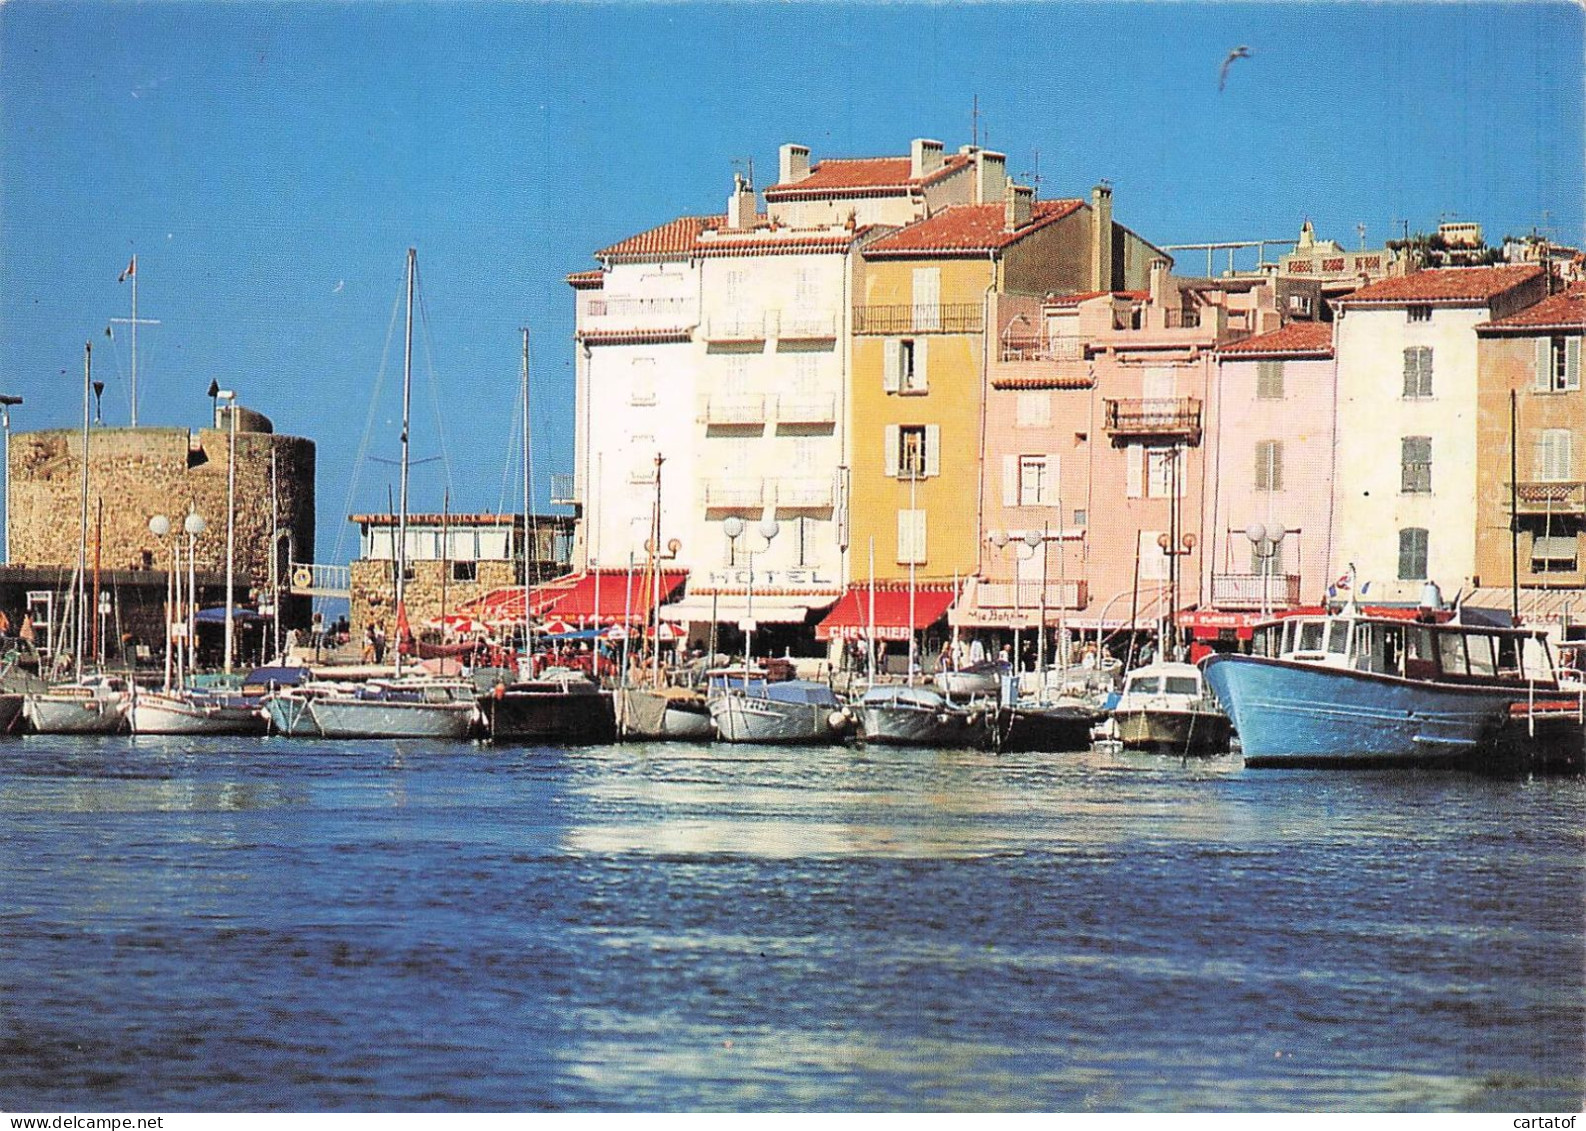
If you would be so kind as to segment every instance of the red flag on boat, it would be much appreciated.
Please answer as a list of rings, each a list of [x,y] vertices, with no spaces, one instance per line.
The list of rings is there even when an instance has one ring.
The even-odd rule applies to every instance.
[[[398,603],[396,622],[396,630],[399,650],[402,655],[412,654],[414,649],[411,629],[405,607],[405,602]]]
[[[122,272],[118,278],[118,283],[126,281],[126,279],[135,275],[136,259],[135,254],[130,261],[128,267]]]

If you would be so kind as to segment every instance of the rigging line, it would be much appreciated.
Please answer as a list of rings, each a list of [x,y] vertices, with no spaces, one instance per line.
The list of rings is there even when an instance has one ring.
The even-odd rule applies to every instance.
[[[438,392],[439,383],[436,377],[432,354],[432,344],[426,299],[421,283],[418,266],[415,262],[415,291],[417,295],[421,329],[421,340],[423,345],[428,377],[427,381],[432,411],[440,448],[445,487],[448,493],[453,489],[452,469]]]
[[[538,554],[540,546],[537,517],[537,509],[534,505],[535,486],[533,453],[532,378],[532,333],[525,331],[524,341],[525,365],[525,389],[524,424],[528,431],[528,442],[525,446],[525,521],[533,553]],[[525,549],[525,565],[526,577],[530,566],[529,550]]]
[[[495,513],[504,515],[507,496],[515,479],[521,446],[521,435],[520,398],[512,397],[512,407],[507,434],[507,450],[503,465],[502,479]]]
[[[380,362],[371,394],[364,428],[355,457],[342,510],[343,515],[351,516],[372,433],[392,343],[402,303],[406,282],[404,265],[402,285],[398,289],[394,300]],[[338,563],[342,560],[344,542],[350,523],[344,522],[338,525],[331,560]],[[328,598],[318,598],[315,602],[315,610],[322,610]]]

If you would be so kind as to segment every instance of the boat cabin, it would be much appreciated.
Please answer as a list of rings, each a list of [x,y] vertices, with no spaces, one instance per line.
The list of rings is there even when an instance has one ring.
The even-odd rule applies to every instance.
[[[1490,683],[1554,683],[1555,674],[1546,636],[1541,630],[1468,625],[1452,621],[1439,623],[1401,618],[1343,614],[1334,616],[1297,616],[1257,627],[1253,636],[1252,654],[1286,661],[1367,672],[1423,681]]]

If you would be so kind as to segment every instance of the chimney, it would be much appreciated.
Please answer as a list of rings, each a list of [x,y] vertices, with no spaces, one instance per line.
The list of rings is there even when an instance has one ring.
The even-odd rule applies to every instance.
[[[796,183],[808,177],[810,170],[810,149],[806,146],[789,143],[781,146],[779,150],[779,183],[784,185]]]
[[[1155,257],[1149,263],[1149,301],[1152,307],[1160,307],[1165,300],[1167,279],[1170,268],[1169,260],[1161,257]]]
[[[1007,185],[1004,202],[1004,230],[1011,233],[1029,224],[1032,218],[1034,192],[1031,187],[1011,184]]]
[[[751,183],[740,174],[734,173],[734,187],[727,206],[727,228],[734,230],[752,230],[757,224],[757,206],[756,195]]]
[[[976,173],[975,204],[994,204],[1004,201],[1008,184],[1005,154],[980,149],[973,152]]]
[[[1110,292],[1116,289],[1116,281],[1113,276],[1113,246],[1112,189],[1105,181],[1092,188],[1092,231],[1093,235],[1091,285],[1093,291]]]
[[[911,141],[911,166],[910,175],[911,179],[919,179],[929,175],[943,166],[943,142],[918,138]]]

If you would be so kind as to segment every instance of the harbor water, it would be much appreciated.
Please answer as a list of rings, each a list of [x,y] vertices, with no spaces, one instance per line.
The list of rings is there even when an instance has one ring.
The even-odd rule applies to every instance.
[[[7,1110],[1440,1110],[1579,1111],[1586,1058],[1586,783],[1579,779],[1489,780],[1452,772],[1249,771],[1232,755],[1200,760],[1100,751],[1060,755],[663,745],[503,750],[468,744],[211,739],[59,739],[35,736],[0,745],[0,1106]]]

